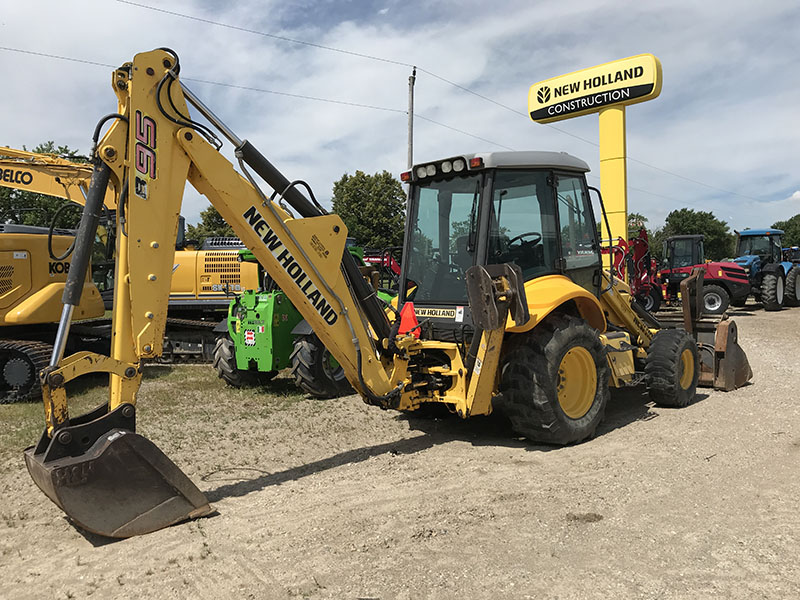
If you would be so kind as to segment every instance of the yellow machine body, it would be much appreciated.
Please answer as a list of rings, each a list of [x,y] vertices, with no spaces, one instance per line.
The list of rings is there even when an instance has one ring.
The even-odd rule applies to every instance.
[[[48,256],[47,234],[2,233],[0,237],[0,325],[29,325],[58,322],[62,310],[62,294],[71,261],[54,261]],[[80,304],[73,313],[73,320],[101,317],[104,313],[103,301],[95,285],[87,278]],[[69,236],[53,236],[53,251],[58,256],[62,255],[74,239]]]
[[[38,444],[25,451],[26,462],[36,485],[82,527],[100,534],[119,537],[144,533],[211,511],[205,497],[153,444],[134,433],[136,400],[142,377],[141,362],[161,355],[170,297],[170,283],[176,262],[174,248],[184,187],[187,181],[210,201],[308,323],[367,403],[410,412],[427,403],[443,403],[461,417],[489,414],[502,394],[501,381],[505,376],[522,382],[529,372],[557,398],[554,408],[567,416],[561,422],[592,421],[571,438],[554,438],[564,444],[590,437],[602,416],[609,386],[632,382],[635,361],[660,339],[632,309],[624,284],[606,279],[582,287],[563,275],[544,276],[525,281],[521,265],[472,263],[456,280],[465,286],[474,329],[469,348],[461,341],[442,341],[432,336],[418,337],[421,324],[401,331],[402,319],[391,322],[345,248],[347,229],[341,218],[315,207],[245,140],[240,140],[179,82],[177,55],[163,48],[137,55],[112,74],[112,85],[123,120],[115,120],[98,145],[94,177],[109,177],[114,188],[130,183],[125,209],[125,234],[117,236],[112,352],[110,357],[85,352],[66,357],[41,373],[46,426]],[[111,382],[108,403],[89,414],[72,418],[64,385],[79,376],[96,372],[109,373]],[[241,173],[219,152],[216,138],[202,125],[188,119],[187,100],[235,144]],[[677,361],[680,390],[686,403],[692,399],[698,373],[693,360]],[[589,269],[599,276],[599,249],[593,240],[595,219],[590,219],[590,232],[571,256],[590,259]],[[249,167],[273,188],[274,195],[258,189]],[[509,357],[530,356],[530,364],[506,364]],[[679,338],[685,352],[696,352],[692,339]],[[580,177],[589,169],[563,163]],[[282,207],[285,198],[302,219]],[[565,199],[550,195],[552,208]]]

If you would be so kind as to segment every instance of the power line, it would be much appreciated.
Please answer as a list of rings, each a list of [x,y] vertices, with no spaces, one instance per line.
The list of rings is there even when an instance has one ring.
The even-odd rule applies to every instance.
[[[310,96],[260,88],[194,78],[182,77],[183,80],[204,84],[256,92],[335,104],[402,114],[407,114],[407,110],[332,99]],[[117,68],[109,64],[46,53],[0,46],[1,50],[36,56],[109,68]],[[514,150],[506,146],[457,128],[426,117],[417,113],[415,117],[442,127],[505,149]]]
[[[270,38],[282,41],[299,44],[399,66],[415,67],[410,63],[386,58],[296,39],[228,24],[151,6],[129,0],[117,0],[117,2],[178,17]],[[456,88],[529,120],[529,115],[464,86],[456,83],[427,69],[417,66],[417,70]],[[646,162],[628,156],[629,160],[668,175],[711,189],[747,199],[758,201],[757,198],[708,184],[656,166]],[[549,128],[589,144],[595,147],[600,147],[598,143],[550,124],[542,124]],[[454,128],[447,127],[456,131],[461,131]]]

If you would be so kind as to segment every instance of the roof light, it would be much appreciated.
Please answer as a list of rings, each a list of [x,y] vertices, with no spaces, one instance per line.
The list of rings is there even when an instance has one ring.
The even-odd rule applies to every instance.
[[[463,159],[458,159],[454,161],[453,162],[453,169],[455,172],[459,172],[463,171],[466,165]]]
[[[483,159],[480,157],[475,157],[470,159],[469,164],[470,168],[480,168],[484,166]]]
[[[436,166],[432,164],[426,166],[425,170],[427,175],[432,176],[436,174]]]
[[[452,163],[449,161],[444,161],[441,165],[441,169],[444,174],[450,173],[452,170]]]
[[[423,178],[427,176],[426,170],[424,166],[421,166],[416,169],[416,174],[418,178]]]
[[[410,182],[412,178],[412,174],[411,171],[409,171],[401,173],[400,178],[402,182]]]

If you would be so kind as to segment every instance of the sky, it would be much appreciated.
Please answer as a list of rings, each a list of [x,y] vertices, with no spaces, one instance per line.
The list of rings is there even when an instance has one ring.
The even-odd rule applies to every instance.
[[[800,64],[796,59],[800,4],[795,0],[624,1],[620,0],[503,1],[339,0],[177,0],[167,3],[154,0],[30,0],[3,3],[0,17],[0,145],[31,148],[48,139],[86,153],[98,118],[117,109],[109,78],[113,69],[138,53],[166,45],[180,54],[182,79],[239,137],[248,139],[289,178],[308,181],[321,203],[329,205],[332,186],[344,173],[389,171],[397,177],[407,169],[409,75],[415,65],[414,163],[469,153],[512,149],[566,151],[590,164],[589,184],[599,186],[598,118],[593,114],[546,125],[533,123],[527,116],[527,89],[537,81],[637,54],[652,53],[663,63],[663,87],[659,98],[627,108],[628,210],[647,216],[650,227],[660,227],[669,211],[684,207],[712,212],[735,229],[766,227],[800,213]],[[185,194],[182,212],[192,224],[209,203],[191,189]],[[222,151],[231,159],[230,144]]]

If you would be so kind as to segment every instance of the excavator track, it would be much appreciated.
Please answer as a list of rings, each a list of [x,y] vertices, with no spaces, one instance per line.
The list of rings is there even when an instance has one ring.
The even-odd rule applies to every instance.
[[[41,388],[38,373],[48,365],[53,349],[52,345],[43,342],[12,340],[5,340],[0,342],[0,404],[19,402],[41,398]]]

